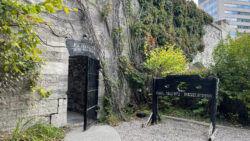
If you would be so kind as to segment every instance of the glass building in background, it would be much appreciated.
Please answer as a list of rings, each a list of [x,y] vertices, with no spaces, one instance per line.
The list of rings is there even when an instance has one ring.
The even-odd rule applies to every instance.
[[[202,9],[213,17],[215,21],[224,20],[224,19],[228,21],[230,25],[230,35],[234,36],[235,35],[237,30],[240,33],[246,32],[250,32],[250,0],[199,0],[198,3],[200,9]]]

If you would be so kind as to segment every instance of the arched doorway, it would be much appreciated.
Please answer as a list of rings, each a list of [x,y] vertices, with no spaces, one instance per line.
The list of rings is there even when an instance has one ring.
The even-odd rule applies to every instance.
[[[99,67],[99,61],[95,54],[91,49],[93,48],[88,42],[69,40],[67,40],[66,44],[70,54],[69,61],[68,85],[68,93],[67,91],[68,99],[68,107],[67,116],[69,125],[83,123],[84,129],[85,130],[91,125],[97,121],[98,99],[98,89]]]

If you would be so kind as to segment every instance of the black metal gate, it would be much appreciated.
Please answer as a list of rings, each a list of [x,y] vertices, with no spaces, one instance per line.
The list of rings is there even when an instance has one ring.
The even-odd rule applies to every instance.
[[[98,104],[98,87],[99,69],[99,60],[87,57],[86,70],[86,79],[84,97],[84,130],[88,130],[86,129],[95,123],[96,123],[97,119],[97,110],[99,109]]]

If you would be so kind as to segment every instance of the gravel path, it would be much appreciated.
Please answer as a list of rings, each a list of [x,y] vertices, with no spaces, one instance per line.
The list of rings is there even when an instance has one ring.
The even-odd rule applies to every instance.
[[[146,123],[144,122],[148,119],[138,119],[127,122],[123,122],[119,124],[120,125],[115,127],[115,128],[118,132],[120,135],[122,141],[207,141],[207,136],[209,127],[189,122],[178,121],[170,119],[166,119],[164,120],[160,123],[156,125],[145,127],[147,128],[142,128],[142,123]],[[250,141],[250,130],[246,129],[227,127],[218,127],[218,131],[216,137],[216,141]]]

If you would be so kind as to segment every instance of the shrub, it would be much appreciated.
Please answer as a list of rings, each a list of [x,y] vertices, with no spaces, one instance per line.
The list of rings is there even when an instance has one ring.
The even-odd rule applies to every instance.
[[[145,66],[150,70],[152,71],[154,76],[163,77],[167,76],[169,74],[183,73],[185,72],[188,65],[187,60],[181,49],[177,48],[175,50],[174,45],[167,45],[162,48],[160,48],[158,47],[148,52],[148,57],[145,62]]]
[[[29,125],[33,119],[28,120],[23,124],[21,124],[23,120],[24,119],[19,119],[19,121],[17,124],[16,128],[13,132],[10,137],[5,140],[8,141],[52,141],[62,139],[64,136],[63,130],[64,129],[55,127],[50,124],[44,123],[40,121],[35,124],[27,129],[26,129]]]
[[[242,35],[238,35],[234,38],[229,37],[219,43],[217,47],[214,51],[214,55],[215,65],[213,66],[212,73],[220,79],[219,88],[219,92],[221,103],[219,107],[219,111],[223,113],[227,117],[233,117],[229,115],[234,115],[239,118],[237,120],[243,123],[249,123],[250,107],[250,94],[249,96],[250,90],[249,91],[250,84],[249,69],[250,65],[249,61],[250,57],[250,34],[244,34]]]

